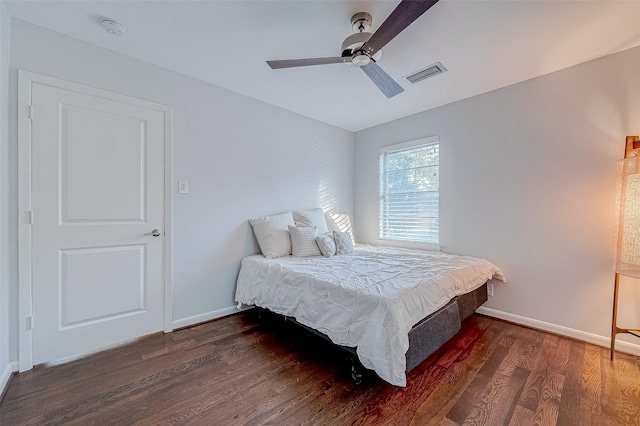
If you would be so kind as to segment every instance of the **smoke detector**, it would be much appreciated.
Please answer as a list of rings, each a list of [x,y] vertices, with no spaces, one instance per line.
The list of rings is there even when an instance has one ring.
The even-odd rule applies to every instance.
[[[109,19],[105,19],[101,21],[101,25],[108,34],[115,36],[123,36],[126,32],[126,28],[121,24],[116,21]]]

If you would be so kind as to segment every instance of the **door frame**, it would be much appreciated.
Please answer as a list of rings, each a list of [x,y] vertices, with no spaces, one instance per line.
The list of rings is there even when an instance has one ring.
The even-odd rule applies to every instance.
[[[18,69],[18,325],[19,347],[19,371],[22,372],[33,368],[32,351],[32,329],[34,324],[32,304],[33,291],[32,284],[32,217],[30,212],[32,207],[31,118],[32,114],[38,115],[31,110],[32,90],[33,84],[36,83],[125,103],[163,112],[165,125],[164,156],[164,213],[163,266],[162,270],[163,284],[163,332],[173,331],[172,318],[173,286],[172,279],[172,211],[173,197],[172,184],[173,180],[172,161],[172,110],[170,106],[160,104],[35,73]]]

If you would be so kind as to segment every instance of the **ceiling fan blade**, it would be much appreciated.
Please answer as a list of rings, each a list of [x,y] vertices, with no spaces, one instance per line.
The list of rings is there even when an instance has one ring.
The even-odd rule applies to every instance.
[[[404,89],[373,61],[371,61],[366,65],[360,67],[384,94],[388,99],[404,91]]]
[[[403,0],[394,10],[365,44],[362,49],[371,57],[376,53],[401,32],[434,5],[439,0]]]
[[[351,62],[353,58],[349,57],[325,57],[321,58],[292,59],[288,60],[280,60],[266,61],[269,66],[273,69],[287,68],[307,66],[328,64],[343,63]]]

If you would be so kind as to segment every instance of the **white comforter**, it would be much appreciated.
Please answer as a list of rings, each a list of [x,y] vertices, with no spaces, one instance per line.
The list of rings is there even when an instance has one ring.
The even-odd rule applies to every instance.
[[[503,271],[485,259],[452,255],[440,252],[357,245],[354,253],[331,258],[319,257],[306,258],[288,257],[269,259],[256,255],[243,259],[237,283],[236,302],[264,307],[277,313],[293,317],[298,321],[325,334],[336,344],[357,348],[358,357],[364,366],[374,370],[383,379],[396,386],[406,386],[406,353],[409,347],[408,332],[420,320],[439,309],[455,296],[470,292],[492,278],[504,281]]]

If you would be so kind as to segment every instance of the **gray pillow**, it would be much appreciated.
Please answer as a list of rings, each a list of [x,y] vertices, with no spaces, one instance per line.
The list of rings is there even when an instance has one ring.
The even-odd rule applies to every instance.
[[[288,226],[291,241],[292,253],[294,257],[303,257],[318,256],[322,255],[317,243],[316,244],[317,231],[316,227],[304,227]]]
[[[336,246],[334,238],[331,234],[326,234],[316,237],[316,241],[323,256],[327,257],[331,257],[336,254]]]
[[[333,234],[336,246],[336,254],[340,255],[341,254],[345,254],[352,253],[354,248],[353,241],[349,232],[345,232],[333,231]]]

